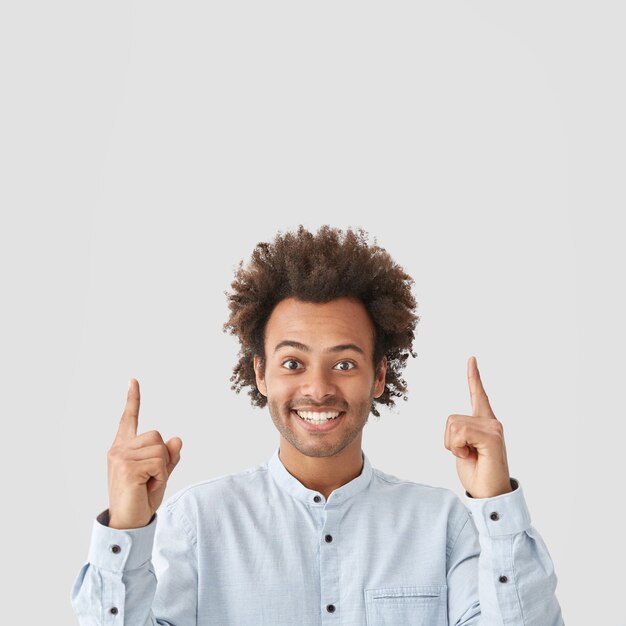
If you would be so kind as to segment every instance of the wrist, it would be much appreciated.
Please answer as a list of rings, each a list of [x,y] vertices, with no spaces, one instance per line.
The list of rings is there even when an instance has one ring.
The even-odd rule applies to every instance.
[[[466,490],[466,495],[471,498],[476,499],[481,499],[495,497],[509,493],[513,492],[516,487],[512,479],[510,477],[508,483],[495,488],[485,492],[478,491],[472,494]]]

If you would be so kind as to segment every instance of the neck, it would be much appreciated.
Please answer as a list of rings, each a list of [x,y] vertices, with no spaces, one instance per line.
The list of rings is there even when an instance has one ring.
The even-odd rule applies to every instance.
[[[353,480],[361,474],[364,463],[361,447],[361,437],[358,437],[338,454],[326,457],[312,457],[304,455],[280,435],[279,457],[282,463],[290,474],[306,487],[321,493],[327,501],[333,491]]]

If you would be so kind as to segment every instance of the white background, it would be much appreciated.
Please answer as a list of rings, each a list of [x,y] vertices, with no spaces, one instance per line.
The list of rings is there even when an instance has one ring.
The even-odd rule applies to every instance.
[[[624,625],[624,377],[624,207],[625,123],[623,7],[619,2],[358,2],[7,2],[0,8],[0,157],[1,387],[2,447],[4,622],[76,624],[69,600],[71,586],[86,557],[93,519],[107,504],[106,453],[115,435],[130,376],[141,384],[140,432],[153,429],[183,439],[182,459],[171,478],[166,496],[191,483],[251,467],[271,457],[279,438],[268,414],[228,388],[239,346],[221,328],[227,317],[226,292],[239,260],[247,261],[255,244],[302,225],[362,226],[414,277],[420,319],[414,348],[419,354],[405,369],[410,398],[365,427],[363,444],[373,466],[391,474],[463,493],[452,454],[442,446],[447,415],[471,412],[466,376],[467,357],[475,355],[495,413],[504,424],[511,474],[520,480],[536,527],[549,547],[559,578],[557,593],[567,626]]]

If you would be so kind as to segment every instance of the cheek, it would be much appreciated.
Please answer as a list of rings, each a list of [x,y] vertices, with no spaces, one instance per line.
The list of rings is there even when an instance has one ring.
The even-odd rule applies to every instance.
[[[298,386],[297,385],[295,379],[287,376],[273,375],[269,372],[268,372],[265,379],[265,386],[267,393],[278,399],[297,393]]]
[[[284,375],[267,367],[264,380],[266,393],[274,398],[277,403],[287,401],[291,398],[301,398],[302,394],[300,377],[296,376]],[[372,394],[376,388],[376,380],[372,381],[371,375],[363,372],[360,376],[346,377],[338,376],[336,380],[336,396],[344,399],[351,404],[361,402],[364,397]]]

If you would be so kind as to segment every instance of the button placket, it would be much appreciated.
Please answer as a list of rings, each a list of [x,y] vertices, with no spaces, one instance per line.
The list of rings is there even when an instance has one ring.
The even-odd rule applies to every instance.
[[[340,599],[338,546],[336,541],[337,529],[341,513],[332,506],[325,509],[325,521],[321,530],[320,545],[319,551],[320,565],[321,596],[323,612],[322,624],[337,624],[338,609],[337,604]]]

